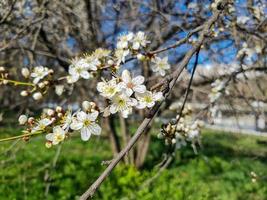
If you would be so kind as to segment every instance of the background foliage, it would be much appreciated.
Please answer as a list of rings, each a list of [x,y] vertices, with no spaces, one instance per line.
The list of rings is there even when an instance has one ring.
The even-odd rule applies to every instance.
[[[140,199],[144,200],[157,199],[249,199],[261,200],[266,198],[267,191],[266,180],[267,175],[266,162],[267,151],[266,147],[267,139],[260,137],[228,134],[205,130],[203,136],[204,147],[196,156],[189,146],[176,154],[176,158],[169,168],[165,171],[148,186],[144,186],[145,182],[153,176],[156,172],[153,166],[160,162],[159,158],[165,150],[161,141],[153,137],[147,160],[142,170],[138,170],[134,167],[120,164],[101,187],[95,199]],[[104,160],[109,160],[112,155],[108,145],[108,140],[101,138],[95,138],[89,143],[81,142],[79,136],[64,143],[54,168],[53,161],[57,152],[56,148],[47,150],[44,146],[42,137],[35,137],[32,142],[26,144],[20,141],[15,144],[3,143],[0,148],[1,157],[0,170],[0,199],[45,199],[45,192],[47,185],[51,184],[46,199],[76,199],[100,173],[105,168],[100,164]],[[1,136],[18,133],[11,126],[0,130]],[[257,173],[256,181],[254,183],[251,172]],[[156,135],[154,129],[152,134]]]

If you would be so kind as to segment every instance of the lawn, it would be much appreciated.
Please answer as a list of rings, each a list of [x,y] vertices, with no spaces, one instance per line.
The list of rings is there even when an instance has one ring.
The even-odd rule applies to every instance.
[[[199,150],[199,154],[195,155],[189,146],[177,152],[175,159],[165,171],[148,186],[144,186],[145,182],[157,172],[152,168],[161,161],[164,150],[164,145],[160,139],[153,137],[146,163],[142,170],[138,170],[133,167],[120,164],[103,184],[94,199],[139,199],[143,200],[180,199],[190,199],[194,200],[207,199],[233,200],[237,199],[252,200],[260,200],[267,199],[267,138],[224,133],[204,130],[202,140],[204,148]],[[82,142],[78,136],[66,141],[63,145],[50,149],[45,149],[43,137],[35,137],[28,142],[16,141],[0,143],[0,199],[10,200],[17,199],[76,199],[94,180],[105,167],[100,164],[104,160],[110,160],[112,155],[106,139],[93,137],[89,142]],[[14,129],[11,124],[10,127],[0,128],[0,137],[19,134],[19,130]]]

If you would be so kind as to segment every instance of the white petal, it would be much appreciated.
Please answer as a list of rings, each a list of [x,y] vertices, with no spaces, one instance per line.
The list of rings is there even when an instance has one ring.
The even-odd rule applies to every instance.
[[[103,92],[104,88],[106,84],[107,83],[101,82],[100,81],[97,85],[97,89],[99,92]]]
[[[74,67],[69,67],[69,70],[68,71],[70,75],[76,75],[77,73]]]
[[[123,118],[128,118],[129,112],[130,114],[129,110],[125,110],[121,112]]]
[[[163,99],[164,97],[163,98],[163,93],[162,92],[158,92],[153,95],[153,98],[155,101],[159,101]]]
[[[118,107],[113,104],[110,106],[110,113],[113,114],[117,112],[118,111]]]
[[[153,107],[155,104],[155,102],[150,102],[152,103],[148,103],[147,106],[149,108]]]
[[[53,141],[53,135],[54,134],[50,133],[46,135],[46,140]]]
[[[98,111],[94,111],[96,112],[93,112],[87,115],[87,118],[91,121],[95,121],[98,116],[99,112]]]
[[[77,118],[79,121],[83,121],[87,119],[87,114],[85,112],[81,111],[77,113]]]
[[[101,130],[102,130],[100,126],[98,124],[94,123],[92,124],[88,127],[88,128],[92,134],[96,135],[100,135],[101,134]]]
[[[131,78],[130,73],[128,70],[124,70],[122,73],[121,79],[122,77],[123,82],[127,83],[131,82]]]
[[[89,79],[90,77],[90,73],[87,71],[83,71],[80,73],[81,77],[83,77],[85,79]]]
[[[83,127],[83,123],[82,122],[74,121],[76,122],[72,122],[70,125],[70,128],[73,130],[78,130],[82,128]]]
[[[145,78],[142,76],[138,76],[132,79],[132,83],[135,85],[140,85],[144,83]]]
[[[145,93],[146,91],[146,86],[144,85],[138,85],[134,87],[133,86],[133,90],[136,92],[141,93]]]
[[[70,76],[68,76],[68,83],[73,83],[78,81],[79,77],[79,75],[78,74],[74,74]]]
[[[125,82],[121,82],[117,84],[117,88],[120,92],[122,89],[126,89],[127,88],[127,84]]]
[[[160,70],[159,72],[161,76],[165,76],[166,73],[165,70]]]
[[[52,121],[46,118],[45,118],[39,122],[46,126],[50,125],[52,122]]]
[[[127,96],[131,96],[133,94],[133,90],[129,88],[127,88],[124,90]]]
[[[84,141],[88,141],[91,135],[91,134],[90,130],[86,127],[83,127],[81,130],[81,139]]]
[[[135,107],[139,109],[144,109],[146,106],[147,105],[143,102],[139,102],[139,104]]]
[[[131,102],[129,104],[132,106],[136,106],[138,102],[137,101],[136,99],[132,98],[131,97]]]
[[[35,79],[34,77],[33,83],[36,84],[41,80],[39,79],[41,78],[37,77]]]
[[[140,43],[138,42],[134,42],[133,44],[133,48],[134,50],[138,50],[140,47]]]

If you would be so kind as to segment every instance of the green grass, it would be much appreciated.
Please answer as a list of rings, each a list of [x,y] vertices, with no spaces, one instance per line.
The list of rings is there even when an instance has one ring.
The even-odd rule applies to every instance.
[[[203,134],[203,149],[199,150],[199,154],[195,155],[189,146],[177,152],[174,162],[156,179],[148,187],[143,187],[143,183],[157,172],[152,168],[162,160],[162,155],[164,151],[163,141],[153,137],[152,142],[145,165],[142,170],[138,170],[133,167],[120,164],[103,184],[94,199],[139,199],[144,200],[179,199],[190,199],[195,200],[204,199],[233,200],[237,199],[252,200],[262,200],[267,199],[267,138],[221,133],[205,130]],[[59,148],[45,149],[43,137],[36,137],[27,142],[5,142],[0,144],[0,199],[33,199],[76,199],[98,176],[105,167],[101,165],[101,161],[112,159],[111,151],[107,139],[94,137],[89,142],[82,142],[78,136],[63,143],[55,168],[52,163]],[[0,138],[20,133],[11,126],[0,129]],[[257,174],[256,182],[252,181],[251,171]],[[45,190],[50,184],[48,195],[45,197]]]

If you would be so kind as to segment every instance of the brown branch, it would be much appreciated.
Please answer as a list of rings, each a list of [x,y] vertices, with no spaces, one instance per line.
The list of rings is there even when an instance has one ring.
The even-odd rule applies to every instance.
[[[187,65],[189,62],[191,58],[195,53],[202,45],[206,36],[209,31],[211,27],[217,20],[221,12],[222,11],[219,10],[215,11],[212,17],[204,24],[204,28],[201,32],[199,39],[192,48],[193,49],[189,50],[181,62],[178,67],[171,76],[167,76],[165,79],[168,84],[164,87],[164,96],[165,96],[164,100],[154,106],[138,128],[134,135],[130,140],[129,142],[112,161],[104,171],[98,178],[80,198],[81,200],[85,200],[89,198],[92,198],[95,193],[95,192],[101,184],[109,175],[114,168],[123,158],[129,151],[137,141],[140,137],[146,128],[151,122],[155,116],[159,109],[161,105],[166,99],[169,95],[177,80],[183,70]]]

